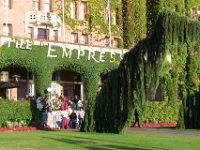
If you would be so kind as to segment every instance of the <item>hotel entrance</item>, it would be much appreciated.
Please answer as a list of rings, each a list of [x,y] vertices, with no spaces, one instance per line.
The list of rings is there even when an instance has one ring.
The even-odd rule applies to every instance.
[[[61,70],[63,71],[58,71],[53,73],[52,81],[51,85],[52,93],[57,93],[59,95],[66,96],[71,100],[73,100],[74,96],[77,95],[79,99],[80,100],[84,100],[83,80],[83,78],[81,74],[68,70]]]
[[[34,77],[33,73],[28,71],[24,68],[19,67],[15,66],[10,66],[12,67],[5,68],[1,70],[0,71],[0,98],[6,99],[19,100],[31,99],[33,98],[35,94],[34,83]]]

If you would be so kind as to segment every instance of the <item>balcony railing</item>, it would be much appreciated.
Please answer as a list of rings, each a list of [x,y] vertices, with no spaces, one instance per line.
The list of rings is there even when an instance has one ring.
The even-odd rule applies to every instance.
[[[60,26],[61,22],[61,19],[57,16],[58,15],[54,13],[50,13],[38,11],[29,11],[25,12],[25,21],[32,24],[41,25],[57,26]]]

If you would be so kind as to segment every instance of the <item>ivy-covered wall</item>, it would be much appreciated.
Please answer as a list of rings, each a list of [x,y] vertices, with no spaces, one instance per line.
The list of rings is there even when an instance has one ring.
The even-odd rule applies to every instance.
[[[124,48],[131,48],[139,41],[145,37],[146,37],[146,0],[122,0],[122,10],[123,34],[123,38]]]
[[[112,36],[119,37],[119,46],[126,48],[132,48],[137,42],[146,37],[150,35],[153,31],[156,22],[158,18],[159,13],[166,9],[176,12],[181,15],[185,16],[192,17],[192,9],[195,8],[200,9],[200,0],[152,0],[110,0],[111,14],[111,22]],[[97,33],[97,35],[102,34],[109,36],[108,23],[105,19],[106,6],[107,0],[88,0],[88,8],[85,22],[77,19],[70,18],[70,2],[71,0],[65,0],[65,7],[68,9],[65,9],[65,20],[68,28],[70,28],[75,31],[79,31],[90,35],[93,33]],[[86,27],[80,30],[78,27],[79,25],[83,25]],[[116,16],[116,25],[112,24],[113,20]],[[81,1],[79,0],[72,0],[78,3]],[[92,37],[95,38],[95,36]]]
[[[147,35],[149,35],[152,33],[159,15],[159,13],[166,9],[173,11],[183,16],[193,17],[192,16],[192,9],[195,8],[200,9],[200,0],[175,0],[177,1],[171,0],[146,0],[147,10],[146,8],[147,18]]]
[[[31,50],[27,50],[16,48],[15,43],[12,43],[10,47],[5,46],[1,47],[0,62],[0,69],[2,69],[11,66],[16,66],[26,68],[30,72],[34,74],[35,83],[36,97],[45,95],[44,91],[51,86],[52,76],[54,71],[63,70],[68,69],[79,73],[83,76],[84,80],[84,85],[86,108],[85,107],[86,114],[85,119],[85,123],[82,130],[87,131],[93,131],[95,125],[93,112],[94,112],[95,97],[96,97],[98,90],[98,83],[100,79],[100,75],[107,73],[118,66],[120,56],[117,53],[115,62],[110,63],[110,53],[105,53],[105,62],[98,63],[93,60],[88,60],[88,55],[89,51],[85,51],[85,55],[78,59],[77,58],[78,51],[74,49],[71,58],[67,57],[62,58],[63,50],[61,47],[52,47],[52,49],[57,50],[52,54],[59,57],[53,58],[47,57],[48,51],[48,46],[33,46]],[[94,57],[98,60],[100,56],[100,53],[96,52]],[[67,53],[69,54],[69,49],[67,49]],[[32,118],[38,119],[36,116]],[[35,113],[39,116],[37,112]]]
[[[193,127],[200,128],[199,124],[200,116],[198,108],[200,99],[197,93],[199,93],[200,83],[199,79],[200,67],[200,22],[190,20],[190,19],[168,11],[165,11],[159,15],[154,31],[149,38],[147,38],[139,42],[130,52],[125,54],[124,58],[121,62],[119,68],[111,72],[109,77],[96,102],[95,112],[96,120],[96,130],[99,132],[112,132],[117,133],[122,131],[125,126],[132,122],[132,118],[134,109],[138,110],[146,115],[145,112],[150,110],[146,103],[147,95],[147,91],[151,91],[153,96],[159,84],[161,84],[164,98],[164,105],[167,104],[165,111],[171,113],[168,109],[177,113],[178,103],[176,102],[178,99],[182,100],[182,105],[180,111],[179,120],[178,122],[179,126],[189,128],[188,122],[193,123]],[[163,119],[158,117],[157,120],[147,119],[151,121],[157,121]]]

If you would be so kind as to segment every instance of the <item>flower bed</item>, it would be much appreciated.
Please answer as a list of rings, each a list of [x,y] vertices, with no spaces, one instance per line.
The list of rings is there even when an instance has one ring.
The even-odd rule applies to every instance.
[[[140,126],[143,127],[176,127],[177,123],[175,122],[153,122],[155,123],[151,122],[147,122],[149,123],[140,123]],[[135,126],[137,127],[137,123]],[[132,126],[133,128],[133,125]]]
[[[37,130],[40,128],[36,127],[17,127],[13,128],[0,128],[0,131],[26,131],[33,130]]]
[[[41,127],[34,127],[30,126],[32,127],[22,127],[8,128],[0,128],[0,132],[13,131],[32,131],[39,130],[43,130],[52,131],[57,130],[60,128],[55,128]]]
[[[0,132],[9,131],[28,131],[41,130],[45,130],[50,131],[59,130],[59,128],[55,128],[43,127],[17,127],[13,128],[0,128]],[[141,123],[140,126],[143,127],[176,127],[177,123],[175,122],[156,122],[152,123],[150,122],[148,123]],[[135,126],[137,127],[137,123]],[[133,127],[133,126],[134,125],[130,126]]]

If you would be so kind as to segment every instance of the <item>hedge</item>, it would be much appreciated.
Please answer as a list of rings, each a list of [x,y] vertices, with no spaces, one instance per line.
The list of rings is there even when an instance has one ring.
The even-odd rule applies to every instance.
[[[23,126],[28,126],[32,118],[32,112],[30,108],[30,101],[24,100],[16,101],[10,100],[0,99],[0,127],[12,127],[16,122],[22,125]]]

